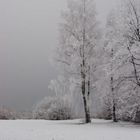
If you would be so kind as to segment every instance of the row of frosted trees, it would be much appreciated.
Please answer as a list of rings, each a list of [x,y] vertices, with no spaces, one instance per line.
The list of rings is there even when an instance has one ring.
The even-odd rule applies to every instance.
[[[79,92],[82,98],[85,115],[85,122],[90,124],[91,120],[90,110],[91,102],[91,94],[96,94],[97,90],[96,89],[98,86],[103,95],[110,103],[108,103],[113,121],[117,123],[117,113],[121,114],[125,112],[131,119],[136,118],[140,118],[140,105],[139,107],[140,99],[140,95],[139,91],[140,85],[140,32],[140,3],[138,0],[132,1],[127,1],[117,8],[117,10],[112,10],[108,16],[106,25],[105,29],[101,29],[97,20],[96,13],[95,4],[93,0],[69,0],[68,3],[67,10],[62,13],[62,21],[60,25],[60,44],[56,52],[56,58],[63,68],[63,73],[66,78],[71,80],[74,86]],[[108,89],[106,93],[106,90],[104,84]],[[101,87],[99,86],[104,85]]]

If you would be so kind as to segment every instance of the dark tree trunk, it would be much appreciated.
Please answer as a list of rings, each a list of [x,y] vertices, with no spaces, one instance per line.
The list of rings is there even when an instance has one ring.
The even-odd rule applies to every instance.
[[[85,52],[86,42],[86,19],[84,15],[83,18],[83,40],[82,51],[81,55],[82,53],[82,60],[81,71],[82,85],[81,84],[83,100],[85,113],[85,123],[90,123],[91,121],[90,115],[89,104],[89,91],[90,93],[89,89],[87,92],[86,87],[86,79],[87,77],[86,72],[86,68],[85,70],[86,66]],[[86,1],[84,0],[83,3],[83,8],[85,14],[86,12]]]
[[[91,122],[90,113],[87,101],[85,96],[83,96],[84,107],[85,113],[85,123],[90,123]]]
[[[110,81],[111,79],[111,86],[112,100],[112,105],[113,103],[112,108],[112,118],[113,122],[117,122],[116,111],[116,98],[114,92],[114,78],[112,73],[111,77]],[[112,61],[114,56],[114,51],[112,47],[111,54],[111,55]],[[111,72],[113,69],[113,62],[111,64]]]
[[[114,101],[113,106],[113,115],[112,113],[113,118],[113,122],[117,122],[116,111],[116,106]]]
[[[90,79],[90,65],[89,67],[88,80],[88,88],[87,99],[88,105],[87,103],[88,115],[89,120],[87,121],[91,122],[90,111],[90,104],[89,106],[90,98],[90,84],[91,86]]]
[[[89,104],[89,90],[87,95],[86,93],[86,77],[84,72],[81,72],[82,80],[82,87],[81,85],[82,90],[83,102],[84,106],[85,118],[85,123],[90,123],[91,121],[90,115]],[[84,65],[84,60],[83,63]]]
[[[112,88],[111,86],[112,98],[113,98],[112,101],[113,99],[112,103],[113,101],[112,112],[112,116],[113,122],[117,122],[116,111],[116,106],[114,92],[113,81],[113,77],[111,77],[111,84]]]

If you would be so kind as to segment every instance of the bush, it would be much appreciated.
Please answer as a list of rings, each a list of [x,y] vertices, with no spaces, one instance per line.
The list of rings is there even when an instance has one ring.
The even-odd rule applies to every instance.
[[[140,110],[137,110],[137,111],[135,115],[134,122],[139,123],[140,123]]]
[[[12,120],[16,118],[16,113],[13,111],[5,107],[1,106],[0,107],[0,120]]]
[[[118,116],[120,116],[120,120],[125,121],[132,121],[133,119],[132,118],[132,114],[128,111],[127,111],[123,112],[123,113]]]
[[[112,108],[111,99],[107,96],[106,95],[103,99],[103,106],[100,113],[97,115],[97,118],[109,120],[113,119],[112,118],[112,110],[111,106]]]
[[[140,107],[137,105],[132,105],[134,106],[129,106],[123,109],[126,111],[122,111],[120,114],[120,119],[124,121],[128,121],[138,123],[140,123]]]
[[[48,98],[44,98],[39,104],[38,103],[33,113],[34,120],[35,119],[40,119],[55,120],[63,120],[72,119],[73,114],[72,111],[70,103],[66,100],[66,97],[64,101],[63,97],[62,99],[58,97],[46,97]]]
[[[135,109],[133,120],[135,123],[140,123],[140,107],[137,105]]]
[[[67,106],[61,103],[56,103],[56,104],[51,106],[51,107],[48,111],[48,116],[50,120],[65,120],[73,118],[72,117],[71,113],[72,115],[71,109]]]

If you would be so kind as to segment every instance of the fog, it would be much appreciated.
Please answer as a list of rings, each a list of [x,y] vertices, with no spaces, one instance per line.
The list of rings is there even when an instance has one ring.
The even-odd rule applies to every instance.
[[[58,24],[61,20],[60,16],[61,10],[65,9],[66,5],[66,0],[5,0],[0,0],[0,105],[4,105],[8,107],[14,108],[17,110],[30,110],[34,104],[44,97],[50,94],[48,87],[49,81],[56,78],[58,73],[54,66],[50,64],[53,52],[53,51],[58,44]],[[109,11],[115,4],[117,0],[95,0],[97,4],[98,17],[101,22],[105,23],[106,16]]]

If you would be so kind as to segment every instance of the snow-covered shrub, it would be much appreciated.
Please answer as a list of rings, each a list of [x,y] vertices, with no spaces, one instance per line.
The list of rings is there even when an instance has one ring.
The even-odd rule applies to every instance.
[[[99,114],[98,112],[97,118],[109,120],[112,119],[112,105],[111,100],[108,94],[107,96],[103,97],[102,109],[101,110]]]
[[[34,112],[33,110],[33,115],[34,119],[42,119],[57,120],[63,120],[70,119],[74,116],[73,115],[70,103],[69,102],[66,98],[54,97],[47,97],[45,98],[36,106]]]
[[[138,107],[136,111],[135,116],[133,120],[135,121],[133,122],[140,123],[140,107]]]
[[[57,102],[50,107],[52,108],[49,108],[48,112],[48,116],[50,120],[62,120],[71,119],[72,118],[72,114],[70,106],[69,108],[68,105],[64,104],[63,100],[62,102]]]
[[[112,107],[110,103],[108,102],[107,104],[107,101],[104,107],[102,115],[104,119],[108,120],[112,119],[112,112],[111,107]]]
[[[133,106],[125,108],[124,112],[123,109],[120,113],[120,120],[125,121],[129,121],[133,122],[140,123],[140,111],[139,107],[136,107]]]
[[[49,97],[47,98],[48,97],[45,98],[37,104],[34,110],[33,111],[33,118],[36,119],[48,119],[48,113],[47,112],[51,105],[52,103],[53,105],[53,99]]]
[[[132,108],[123,108],[125,109],[120,109],[118,114],[120,115],[118,115],[120,120],[125,121],[132,121],[133,117],[133,115],[134,115],[132,110],[134,109]]]
[[[139,88],[135,88],[134,90],[133,86],[135,86],[131,84],[131,85],[127,83],[127,85],[126,90],[122,90],[122,89],[120,90],[121,94],[122,94],[121,99],[119,103],[119,108],[118,115],[120,119],[120,120],[127,121],[140,122],[140,103],[139,105],[140,99],[139,92]]]
[[[0,109],[0,119],[5,120],[9,120],[17,118],[16,117],[16,113],[13,111],[5,107],[1,106]]]

